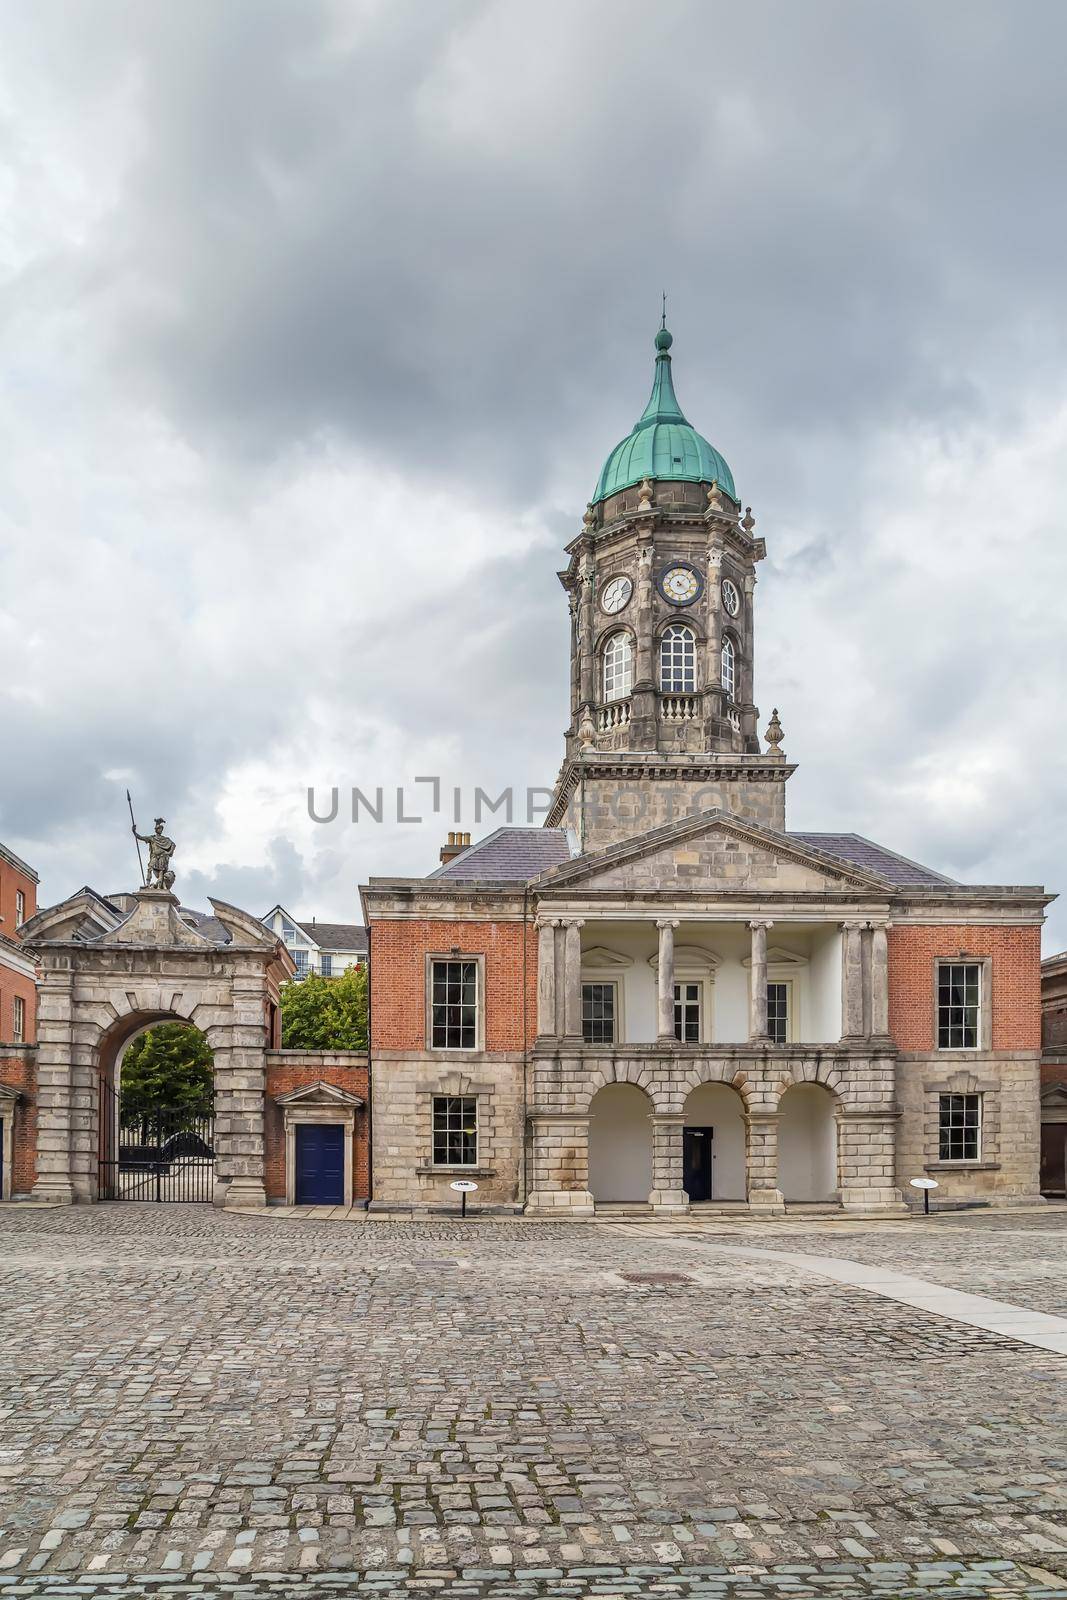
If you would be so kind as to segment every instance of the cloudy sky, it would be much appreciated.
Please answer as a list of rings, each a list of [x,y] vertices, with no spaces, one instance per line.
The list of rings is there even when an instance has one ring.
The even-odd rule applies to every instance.
[[[790,826],[859,831],[967,881],[1063,884],[1067,418],[1066,12],[1045,0],[856,3],[852,0],[459,0],[0,0],[0,323],[4,465],[0,478],[0,839],[39,867],[46,902],[87,881],[108,892],[137,878],[124,803],[129,784],[144,822],[165,813],[187,903],[215,893],[260,912],[280,898],[298,913],[358,920],[357,884],[371,873],[429,871],[451,818],[431,815],[412,778],[436,773],[448,790],[551,784],[567,715],[566,606],[555,575],[608,450],[630,427],[647,399],[661,287],[668,289],[676,385],[685,411],[724,453],[769,545],[758,592],[757,700],[779,706],[791,759]],[[312,823],[306,789],[385,788],[391,824]],[[1052,907],[1047,947],[1067,946],[1067,908]],[[396,823],[396,785],[424,823]]]

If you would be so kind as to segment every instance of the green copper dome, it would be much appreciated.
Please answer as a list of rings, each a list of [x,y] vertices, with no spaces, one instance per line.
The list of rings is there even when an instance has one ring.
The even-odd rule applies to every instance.
[[[630,434],[615,447],[605,462],[592,498],[594,504],[644,479],[716,482],[733,500],[737,497],[731,470],[719,452],[691,426],[680,409],[673,387],[669,350],[673,340],[668,330],[662,326],[655,338],[657,354],[652,392],[646,408]]]

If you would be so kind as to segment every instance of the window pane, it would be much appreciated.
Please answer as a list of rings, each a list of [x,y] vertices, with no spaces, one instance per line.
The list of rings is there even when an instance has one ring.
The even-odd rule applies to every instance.
[[[616,633],[608,641],[604,648],[603,663],[603,697],[606,702],[626,697],[631,693],[633,670],[632,644],[626,633]]]
[[[735,667],[735,653],[733,643],[729,637],[724,637],[721,648],[721,679],[724,692],[730,698],[734,697],[736,680]]]
[[[584,1041],[591,1043],[613,1043],[615,1038],[615,1010],[616,988],[615,983],[582,983],[582,1025]]]
[[[785,1043],[788,1039],[788,1017],[789,985],[785,981],[767,984],[767,998],[768,1032],[772,1041],[776,1043]]]
[[[436,1048],[473,1049],[477,1047],[477,963],[472,961],[433,961],[431,975],[431,1047]]]
[[[981,1096],[977,1094],[950,1094],[939,1095],[939,1160],[980,1160],[981,1128]]]
[[[660,653],[660,686],[663,693],[687,693],[695,691],[695,637],[691,629],[681,624],[673,624],[665,630],[661,640]]]
[[[701,986],[698,981],[674,984],[675,1037],[682,1042],[700,1042],[701,1032]]]
[[[980,965],[976,963],[939,963],[937,978],[938,1016],[938,1047],[944,1049],[976,1049],[979,1041],[980,992]]]
[[[477,1098],[473,1096],[434,1096],[433,1101],[433,1163],[441,1165],[475,1165],[477,1161]]]

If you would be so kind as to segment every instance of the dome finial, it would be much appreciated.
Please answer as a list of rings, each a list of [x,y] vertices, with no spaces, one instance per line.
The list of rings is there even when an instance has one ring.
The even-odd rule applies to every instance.
[[[660,354],[665,354],[670,348],[673,342],[673,338],[666,326],[666,292],[662,291],[662,300],[661,327],[657,334],[655,340],[655,347]]]

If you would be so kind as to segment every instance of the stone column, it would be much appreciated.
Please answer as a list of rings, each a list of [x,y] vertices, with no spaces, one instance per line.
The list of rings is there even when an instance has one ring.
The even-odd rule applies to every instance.
[[[68,955],[56,957],[57,965],[46,964],[39,993],[37,1061],[37,1132],[36,1179],[32,1193],[36,1200],[70,1205],[76,1199],[71,1168],[71,1141],[74,1087],[73,1032],[73,973]]]
[[[750,1033],[750,1041],[765,1041],[768,1036],[767,997],[767,929],[773,925],[772,920],[752,920],[748,925],[751,933]]]
[[[538,931],[538,1035],[543,1036],[558,1036],[556,978],[556,948],[558,919],[538,919],[536,926]]]
[[[580,931],[585,922],[580,917],[562,920],[564,931],[564,1032],[567,1036],[580,1039],[582,1035],[581,950]]]
[[[659,932],[658,967],[658,1038],[660,1042],[675,1042],[674,969],[674,930],[678,925],[678,919],[657,919],[656,925]]]
[[[658,1213],[672,1213],[685,1212],[689,1206],[689,1197],[683,1187],[683,1147],[684,1113],[661,1114],[655,1113],[651,1117],[653,1141],[653,1186],[649,1196],[651,1207]]]
[[[871,1033],[877,1037],[889,1037],[889,999],[887,922],[876,922],[871,924],[871,972],[870,977],[871,999]]]
[[[747,1162],[748,1202],[751,1209],[766,1214],[780,1214],[784,1212],[784,1199],[778,1184],[778,1115],[775,1110],[754,1109],[749,1113]]]
[[[867,1109],[841,1105],[837,1113],[838,1135],[838,1178],[842,1208],[854,1214],[905,1214],[908,1209],[895,1182],[896,1110],[888,1106]]]
[[[847,921],[841,925],[843,942],[842,955],[842,1038],[859,1038],[864,1034],[863,1002],[863,923],[859,921]]]
[[[524,1209],[527,1214],[545,1216],[587,1216],[593,1213],[594,1205],[588,1178],[588,1116],[556,1112],[529,1112],[531,1146],[531,1190]]]

